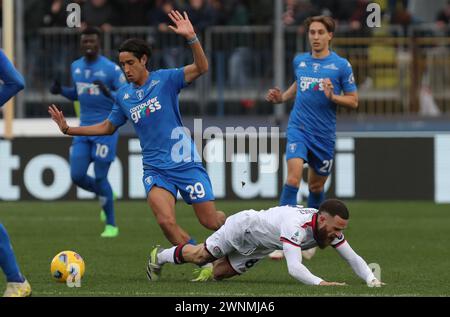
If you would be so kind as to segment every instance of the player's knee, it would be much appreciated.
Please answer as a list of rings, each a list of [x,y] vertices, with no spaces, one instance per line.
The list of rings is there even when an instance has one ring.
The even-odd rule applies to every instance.
[[[323,191],[324,189],[324,184],[318,183],[313,183],[309,185],[309,191],[315,193],[319,193]]]
[[[220,227],[224,224],[226,220],[226,216],[224,212],[222,211],[217,211],[216,216],[217,214],[217,220],[219,224],[219,228]]]
[[[287,178],[286,183],[291,186],[296,187],[300,186],[299,185],[301,180],[300,177],[293,175],[289,175]]]
[[[236,275],[236,273],[227,271],[222,268],[224,267],[214,267],[213,270],[213,276],[214,280],[219,281],[229,278],[235,275]]]
[[[71,171],[71,178],[73,183],[78,184],[82,183],[83,180],[85,176],[84,174],[76,171]]]
[[[157,215],[157,221],[160,227],[164,229],[169,229],[174,227],[175,225],[176,227],[176,219],[172,217],[168,217],[162,216],[158,217]]]
[[[223,223],[219,214],[214,214],[214,216],[202,217],[199,220],[202,225],[206,228],[212,230],[216,230],[220,228]]]
[[[214,280],[219,281],[225,279],[227,276],[221,272],[216,272],[215,269],[213,272],[213,276]]]

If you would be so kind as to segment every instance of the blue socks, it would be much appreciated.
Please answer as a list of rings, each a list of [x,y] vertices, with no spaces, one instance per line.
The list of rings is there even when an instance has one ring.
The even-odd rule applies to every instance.
[[[7,282],[23,283],[25,279],[21,274],[17,263],[15,257],[13,250],[10,243],[9,237],[5,228],[1,223],[0,226],[0,266],[4,272],[6,276]]]
[[[279,205],[281,206],[288,205],[297,205],[297,195],[299,188],[286,184],[283,187],[282,193],[280,199]]]
[[[308,200],[308,207],[311,208],[319,209],[320,204],[324,201],[325,197],[324,191],[323,191],[319,193],[315,193],[310,191],[309,193]]]
[[[78,186],[99,196],[101,205],[106,215],[106,224],[109,225],[116,226],[115,221],[113,195],[112,189],[107,177],[111,162],[96,161],[94,164],[94,168],[95,178],[87,175],[88,166],[90,162],[87,158],[82,156],[82,157],[71,158],[71,176],[74,183]]]
[[[111,187],[107,179],[103,178],[104,179],[97,179],[96,182],[98,191],[97,194],[99,195],[101,202],[102,207],[105,212],[106,216],[106,224],[114,226],[116,226],[115,221],[115,217],[113,199],[113,192]]]

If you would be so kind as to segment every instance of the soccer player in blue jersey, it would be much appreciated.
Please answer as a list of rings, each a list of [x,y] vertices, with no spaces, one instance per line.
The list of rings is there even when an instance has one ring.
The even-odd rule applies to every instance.
[[[283,188],[279,205],[296,205],[298,191],[302,177],[303,166],[306,161],[309,165],[308,174],[308,184],[309,188],[308,207],[317,209],[325,199],[324,190],[325,183],[332,170],[336,135],[336,110],[338,106],[354,109],[358,108],[358,96],[351,64],[330,49],[330,45],[335,27],[335,22],[331,17],[323,16],[309,17],[305,22],[311,48],[311,52],[297,55],[294,59],[293,66],[296,80],[284,93],[278,88],[270,89],[265,99],[274,104],[287,102],[295,98],[295,102],[288,122],[287,135],[286,156],[288,172],[286,183]],[[282,257],[278,251],[272,258]]]
[[[116,90],[126,83],[126,79],[120,67],[99,53],[101,32],[96,28],[88,27],[81,34],[80,46],[84,56],[72,63],[71,68],[72,79],[75,87],[62,87],[59,82],[55,81],[50,89],[53,94],[60,94],[73,101],[78,100],[80,104],[80,126],[88,126],[102,122],[109,116],[114,104]],[[115,160],[118,137],[118,131],[109,136],[78,136],[73,139],[70,155],[71,176],[74,183],[78,186],[97,195],[100,199],[102,207],[101,217],[107,222],[101,237],[109,238],[116,237],[120,231],[115,222],[115,218],[112,188],[107,178],[108,173],[111,163]],[[94,162],[95,178],[86,174],[91,162]]]
[[[176,223],[175,206],[177,191],[181,194],[186,203],[191,204],[201,224],[211,230],[217,230],[225,221],[224,213],[216,210],[211,182],[202,164],[193,141],[185,131],[181,119],[179,108],[178,95],[181,90],[208,70],[208,61],[186,13],[182,15],[176,10],[168,14],[176,26],[169,26],[175,33],[186,38],[194,56],[194,62],[182,68],[148,71],[147,67],[151,54],[151,49],[143,40],[131,39],[124,42],[119,49],[120,63],[130,83],[116,93],[116,103],[109,117],[100,124],[80,127],[69,127],[61,111],[54,105],[49,107],[50,114],[63,133],[70,135],[104,135],[113,133],[129,119],[132,123],[142,146],[144,172],[143,181],[147,195],[147,201],[167,239],[174,245],[194,242],[191,236]],[[210,267],[200,271],[199,280],[210,278],[212,271]]]
[[[31,295],[31,287],[29,283],[21,273],[16,260],[10,241],[8,234],[4,226],[0,222],[0,266],[6,276],[7,284],[6,290],[4,293],[4,297],[25,297]],[[23,76],[16,70],[3,51],[0,50],[0,79],[3,83],[0,87],[0,108],[11,98],[24,88],[25,84]]]

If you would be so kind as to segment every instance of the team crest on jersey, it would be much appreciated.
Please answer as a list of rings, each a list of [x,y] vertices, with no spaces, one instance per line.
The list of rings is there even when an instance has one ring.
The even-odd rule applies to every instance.
[[[314,63],[312,64],[313,66],[313,70],[314,72],[318,72],[321,66],[319,63]]]
[[[295,153],[295,152],[297,148],[297,144],[295,143],[290,143],[289,146],[289,150],[291,153]]]
[[[139,100],[142,100],[144,97],[144,91],[142,90],[138,90],[137,89],[136,94]]]

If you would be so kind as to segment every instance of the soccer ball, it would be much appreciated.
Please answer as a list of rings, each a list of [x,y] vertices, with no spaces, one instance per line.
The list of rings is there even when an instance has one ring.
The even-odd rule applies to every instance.
[[[59,282],[66,282],[69,277],[69,281],[75,282],[77,280],[81,280],[84,274],[85,270],[85,265],[84,261],[80,255],[75,252],[71,251],[62,251],[55,256],[52,261],[50,269],[52,277]]]

